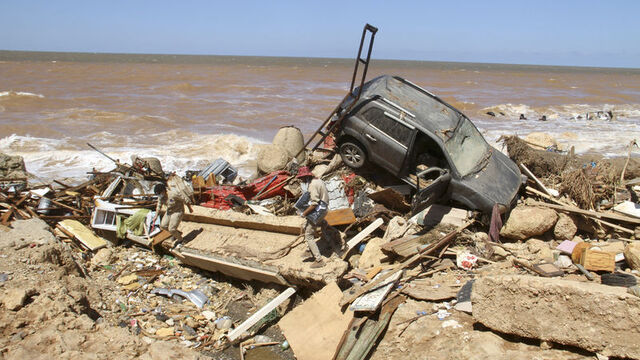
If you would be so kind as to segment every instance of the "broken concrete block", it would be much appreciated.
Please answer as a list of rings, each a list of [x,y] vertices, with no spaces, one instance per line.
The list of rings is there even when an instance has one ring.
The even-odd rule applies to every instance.
[[[632,242],[625,247],[624,251],[624,255],[627,262],[630,267],[635,270],[640,270],[640,243]]]
[[[640,349],[637,345],[640,341],[640,298],[627,294],[625,288],[598,284],[530,276],[507,275],[501,276],[478,278],[474,283],[472,295],[473,317],[482,324],[494,330],[505,333],[578,347],[605,355],[627,358],[640,358]]]
[[[514,208],[505,224],[500,232],[500,235],[510,239],[523,240],[535,236],[541,235],[552,228],[555,224],[558,218],[557,214],[553,209],[529,206],[519,206]]]
[[[33,289],[17,288],[11,288],[13,289],[8,289],[2,294],[2,298],[0,298],[0,302],[4,305],[5,308],[9,310],[16,311],[20,309],[26,302],[30,297],[34,295],[35,291]]]
[[[555,239],[560,240],[571,240],[575,235],[578,229],[575,221],[568,215],[563,213],[558,213],[558,220],[555,225],[553,230]]]
[[[381,265],[381,259],[386,258],[386,255],[382,252],[381,245],[387,242],[382,238],[374,237],[368,241],[364,250],[358,262],[359,268],[364,269],[368,269],[377,266]]]

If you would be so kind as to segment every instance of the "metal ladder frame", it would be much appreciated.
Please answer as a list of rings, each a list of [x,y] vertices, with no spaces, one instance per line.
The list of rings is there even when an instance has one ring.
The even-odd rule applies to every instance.
[[[314,133],[304,145],[304,147],[293,157],[295,158],[307,148],[310,143],[315,139],[317,135],[321,135],[321,137],[311,149],[312,152],[321,144],[332,131],[336,129],[338,125],[349,111],[356,103],[359,99],[362,91],[362,87],[365,81],[368,68],[375,36],[378,29],[370,24],[366,24],[363,30],[352,78],[349,91],[336,107]],[[343,113],[339,115],[339,118],[327,127],[331,120],[338,112],[341,106],[349,97],[353,97],[354,99],[348,108]],[[359,66],[361,62],[364,66],[357,94],[354,93],[354,87]],[[362,52],[367,32],[371,32],[366,59],[362,59]],[[325,131],[322,130],[326,127]]]

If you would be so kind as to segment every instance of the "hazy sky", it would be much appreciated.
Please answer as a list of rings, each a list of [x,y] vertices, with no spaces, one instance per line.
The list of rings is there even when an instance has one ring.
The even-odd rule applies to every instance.
[[[0,50],[7,50],[236,55],[251,55],[354,58],[362,29],[367,22],[379,28],[372,56],[378,59],[397,59],[627,67],[640,68],[640,1],[543,0],[523,1],[512,0],[426,1],[284,1],[173,1],[117,0],[101,1],[79,0],[58,1],[0,0]]]

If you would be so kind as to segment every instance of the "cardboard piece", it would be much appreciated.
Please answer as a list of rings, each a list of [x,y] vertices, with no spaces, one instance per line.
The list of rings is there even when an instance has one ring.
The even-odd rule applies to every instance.
[[[102,238],[97,236],[89,229],[77,220],[68,219],[58,222],[59,229],[70,237],[76,239],[88,249],[92,251],[95,251],[102,248],[107,246],[107,242]]]
[[[353,316],[353,312],[347,310],[343,313],[338,303],[342,297],[342,293],[336,283],[330,283],[283,317],[278,324],[290,345],[295,355],[298,360],[324,360],[333,358],[339,343]]]
[[[615,269],[615,254],[596,250],[584,249],[581,256],[580,260],[580,264],[584,266],[585,269],[592,271],[606,271],[613,272]]]

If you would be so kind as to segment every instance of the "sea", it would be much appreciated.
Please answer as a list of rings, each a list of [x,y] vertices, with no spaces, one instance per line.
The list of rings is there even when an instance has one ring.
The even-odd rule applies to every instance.
[[[280,127],[294,125],[308,138],[349,91],[355,59],[71,53],[0,51],[0,153],[23,156],[29,172],[44,181],[62,178],[83,178],[92,170],[107,171],[113,168],[113,161],[86,145],[92,144],[113,159],[129,163],[132,155],[159,157],[165,171],[183,172],[202,168],[218,158],[226,159],[246,177],[255,172],[255,159],[261,144],[269,143]],[[571,67],[419,61],[376,60],[375,50],[368,69],[367,80],[385,74],[402,76],[435,94],[467,115],[491,144],[502,150],[501,136],[543,132],[555,137],[564,149],[574,146],[576,153],[595,153],[610,157],[627,156],[630,141],[640,138],[640,69]],[[631,156],[640,156],[640,148],[634,147]]]

